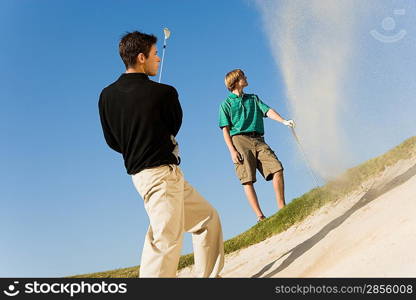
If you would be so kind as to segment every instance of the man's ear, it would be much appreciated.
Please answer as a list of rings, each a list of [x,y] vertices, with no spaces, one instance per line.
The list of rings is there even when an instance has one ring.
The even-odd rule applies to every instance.
[[[137,57],[137,63],[143,64],[144,63],[146,58],[144,54],[143,53],[139,53]]]

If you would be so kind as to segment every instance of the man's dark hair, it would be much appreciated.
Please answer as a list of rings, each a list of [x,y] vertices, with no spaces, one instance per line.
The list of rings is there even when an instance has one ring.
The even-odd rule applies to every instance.
[[[136,31],[132,32],[127,32],[121,39],[119,45],[119,53],[121,58],[125,64],[126,68],[134,66],[136,63],[138,53],[143,53],[147,59],[148,58],[150,51],[152,45],[156,44],[157,40],[156,36],[143,33]]]

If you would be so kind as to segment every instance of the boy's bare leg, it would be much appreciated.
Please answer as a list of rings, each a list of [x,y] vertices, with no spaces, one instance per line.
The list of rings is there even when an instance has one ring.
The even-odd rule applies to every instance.
[[[243,184],[244,190],[249,203],[255,213],[256,213],[257,217],[263,216],[263,212],[261,210],[259,205],[257,196],[252,182],[248,182],[248,183]]]
[[[284,181],[283,172],[282,170],[275,173],[274,172],[273,179],[273,186],[275,193],[277,202],[279,209],[283,208],[286,204],[285,205],[284,188]]]

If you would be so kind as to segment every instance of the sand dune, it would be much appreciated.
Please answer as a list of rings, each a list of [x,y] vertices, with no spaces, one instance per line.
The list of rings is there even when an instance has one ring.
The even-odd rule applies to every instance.
[[[416,277],[416,257],[415,253],[416,243],[416,158],[412,159],[400,161],[395,165],[385,170],[383,174],[366,182],[361,188],[342,199],[323,207],[300,223],[293,226],[287,230],[260,243],[227,255],[221,277]],[[192,277],[192,266],[178,272],[178,277]]]

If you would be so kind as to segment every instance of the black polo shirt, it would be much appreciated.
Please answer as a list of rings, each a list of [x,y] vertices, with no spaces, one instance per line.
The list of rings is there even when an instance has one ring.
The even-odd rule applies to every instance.
[[[109,147],[123,155],[125,166],[128,174],[132,175],[139,172],[143,169],[168,164],[180,164],[172,152],[174,148],[170,135],[176,136],[181,126],[182,120],[182,110],[178,98],[178,93],[174,87],[152,81],[143,73],[124,73],[113,83],[102,90],[98,104],[101,123],[105,139]]]

